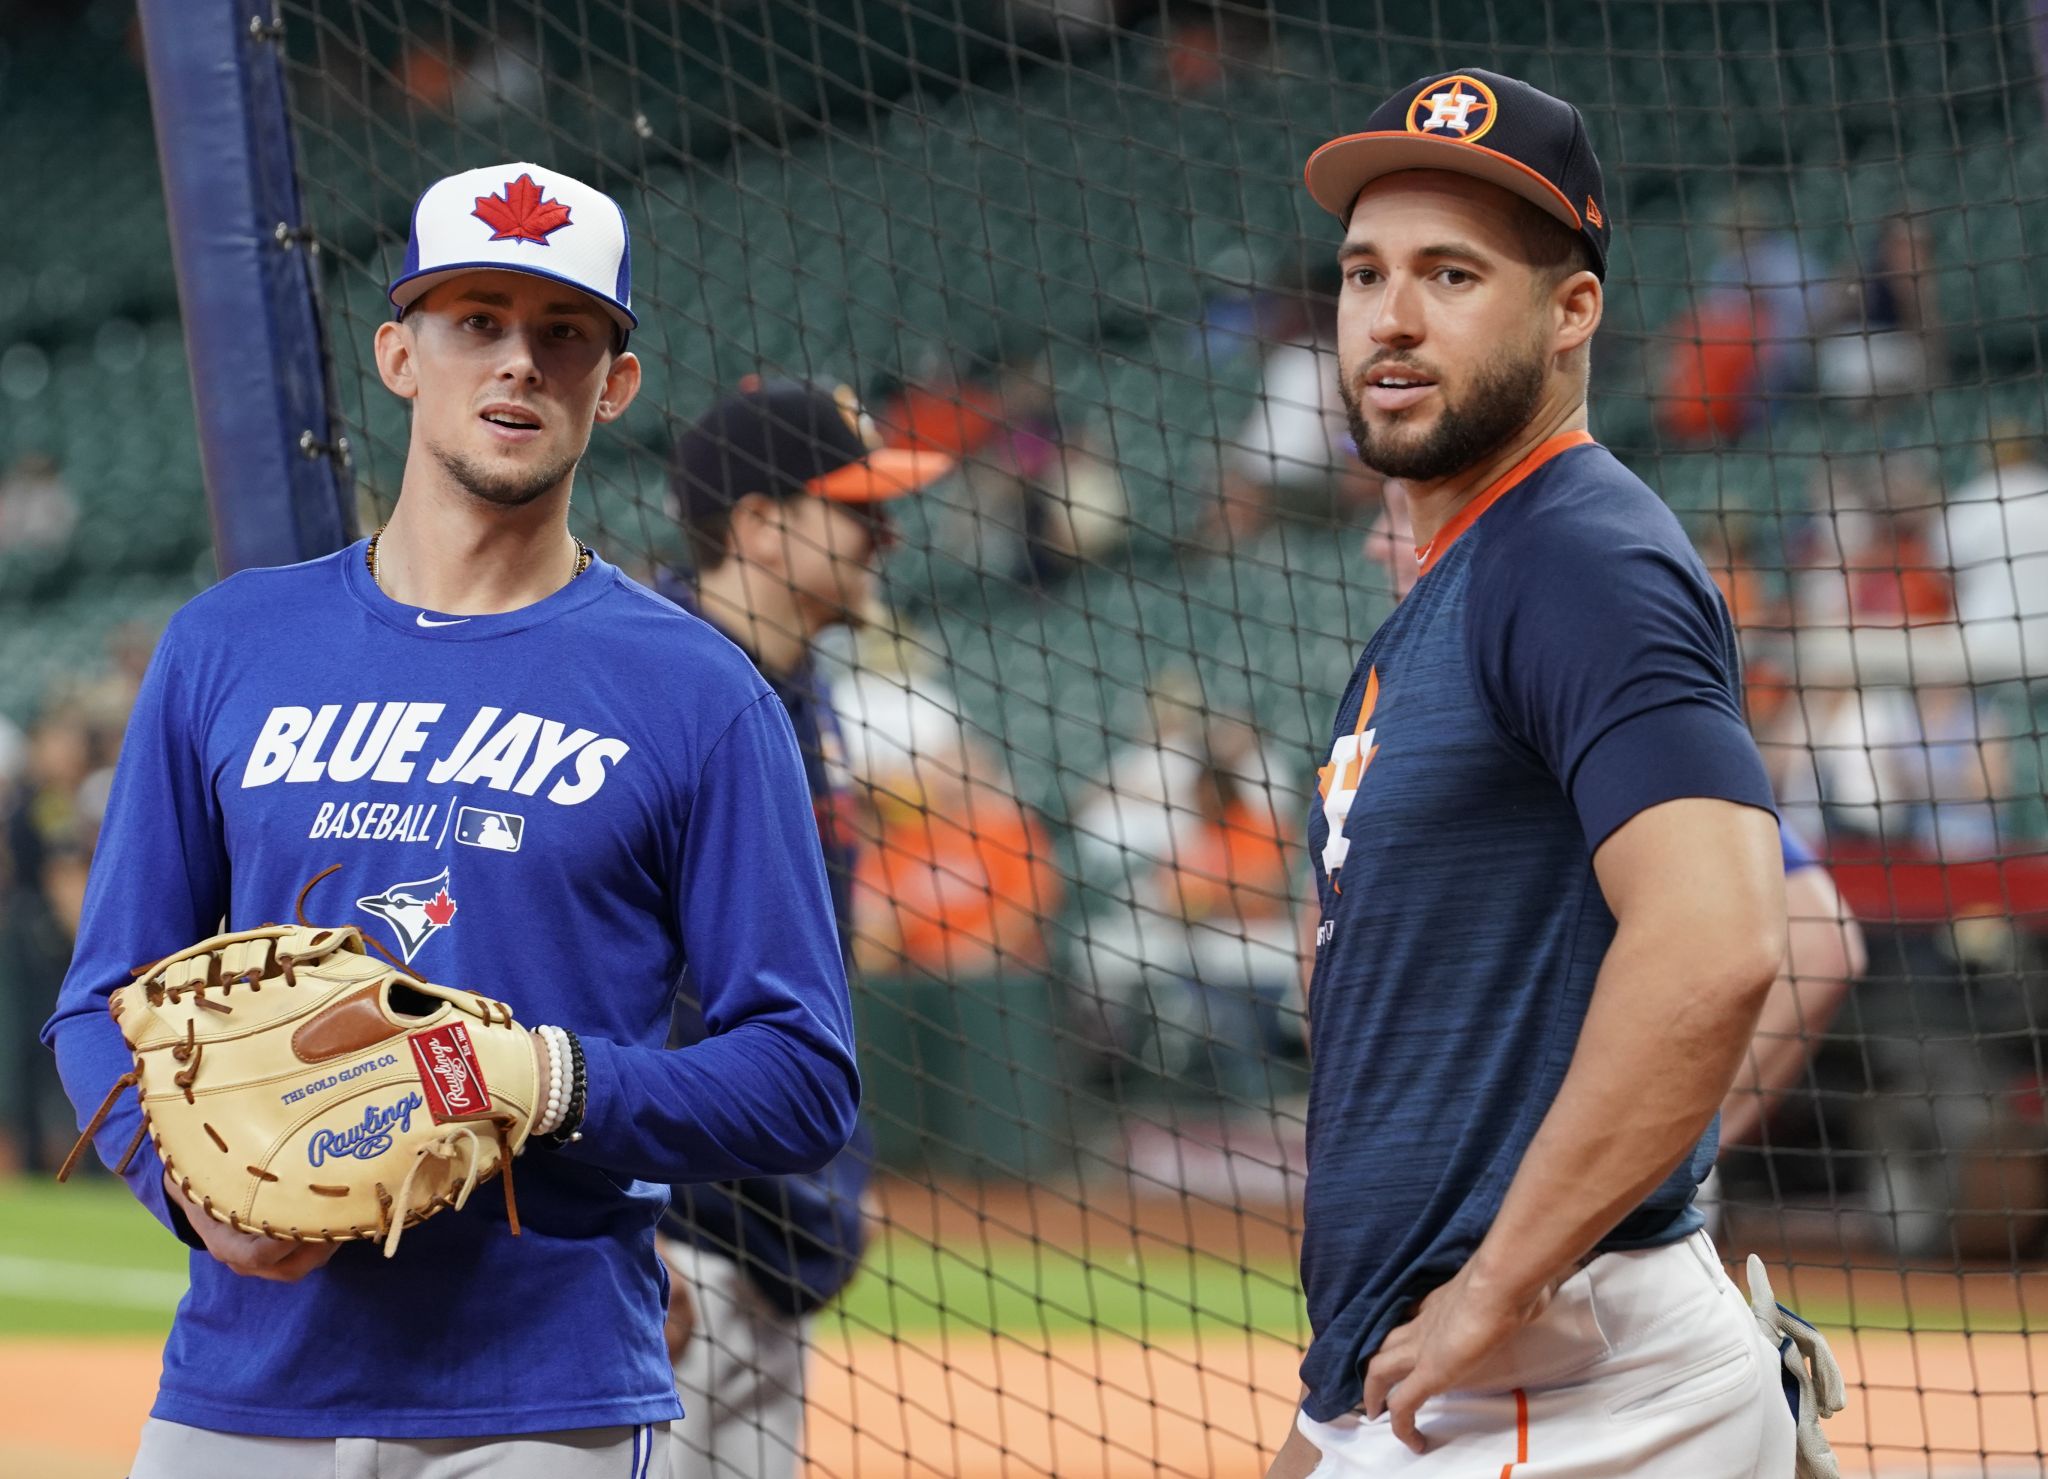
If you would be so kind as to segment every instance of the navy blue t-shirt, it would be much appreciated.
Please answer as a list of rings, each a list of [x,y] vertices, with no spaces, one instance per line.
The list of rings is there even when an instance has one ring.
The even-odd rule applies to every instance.
[[[1302,1273],[1314,1338],[1302,1366],[1310,1417],[1331,1421],[1361,1401],[1362,1365],[1423,1295],[1452,1276],[1476,1250],[1565,1075],[1615,923],[1592,870],[1592,854],[1613,831],[1642,810],[1679,797],[1716,797],[1773,810],[1768,780],[1741,713],[1736,637],[1720,597],[1674,518],[1648,488],[1581,432],[1551,440],[1472,507],[1412,592],[1369,641],[1340,705],[1308,832],[1322,912],[1309,1005],[1313,1061]],[[1710,1129],[1691,1159],[1614,1229],[1603,1250],[1677,1241],[1702,1224],[1692,1194],[1712,1164],[1716,1134]]]
[[[854,1277],[867,1238],[860,1205],[872,1171],[873,1137],[863,1118],[843,1151],[818,1174],[675,1186],[664,1232],[739,1262],[757,1286],[776,1305],[792,1315],[808,1314],[829,1302]],[[802,758],[830,886],[842,956],[851,962],[851,889],[858,835],[850,815],[850,795],[837,781],[845,753],[838,719],[808,662],[784,679],[767,678],[788,713]],[[687,978],[677,1004],[674,1033],[678,1042],[699,1041],[705,1029]],[[662,592],[695,613],[694,595],[685,585],[664,582]]]

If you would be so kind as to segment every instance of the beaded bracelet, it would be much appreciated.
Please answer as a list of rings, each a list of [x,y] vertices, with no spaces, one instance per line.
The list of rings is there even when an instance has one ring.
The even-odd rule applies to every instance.
[[[565,1032],[559,1028],[544,1024],[535,1029],[548,1045],[548,1082],[541,1086],[542,1104],[533,1127],[533,1134],[544,1137],[558,1131],[567,1110],[567,1097],[565,1085],[567,1079],[569,1050]]]
[[[584,1115],[587,1095],[586,1065],[580,1041],[575,1034],[565,1029],[548,1025],[537,1029],[547,1036],[551,1051],[551,1101],[548,1114],[536,1122],[530,1138],[545,1145],[560,1146],[581,1140],[580,1125]],[[555,1091],[554,1072],[559,1068],[567,1089],[561,1095],[560,1110],[556,1111],[552,1102]]]

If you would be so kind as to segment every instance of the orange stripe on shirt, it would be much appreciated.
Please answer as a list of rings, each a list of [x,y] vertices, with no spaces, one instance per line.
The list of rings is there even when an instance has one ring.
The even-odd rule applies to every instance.
[[[1375,666],[1369,669],[1368,683],[1362,701],[1354,732],[1354,736],[1362,736],[1376,706],[1379,685]],[[1362,763],[1354,761],[1355,771],[1338,783],[1340,788],[1357,786],[1362,779],[1364,771],[1378,747],[1374,746],[1372,752],[1363,757]],[[1329,795],[1336,768],[1334,762],[1318,768],[1319,795],[1325,798]]]
[[[1516,1404],[1516,1458],[1502,1467],[1500,1479],[1511,1479],[1513,1469],[1519,1464],[1527,1463],[1529,1459],[1529,1446],[1528,1401],[1525,1390],[1517,1388],[1513,1392]]]
[[[1575,447],[1592,444],[1594,439],[1588,431],[1581,429],[1560,433],[1543,442],[1458,512],[1429,543],[1416,549],[1420,574],[1427,574],[1442,557],[1444,553],[1489,507],[1556,456]]]

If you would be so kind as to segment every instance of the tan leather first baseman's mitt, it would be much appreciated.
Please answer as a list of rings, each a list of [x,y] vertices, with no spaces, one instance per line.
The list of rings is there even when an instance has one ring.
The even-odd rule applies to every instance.
[[[170,1177],[203,1212],[240,1231],[303,1242],[381,1239],[388,1257],[405,1229],[447,1207],[462,1207],[477,1183],[503,1170],[510,1227],[519,1229],[509,1161],[524,1148],[535,1111],[538,1073],[531,1036],[503,1002],[422,981],[367,954],[358,929],[272,925],[208,938],[149,967],[111,996],[111,1010],[134,1057],[134,1069],[117,1082],[65,1165],[61,1180],[125,1086],[138,1085],[144,1121],[121,1166],[148,1132]]]

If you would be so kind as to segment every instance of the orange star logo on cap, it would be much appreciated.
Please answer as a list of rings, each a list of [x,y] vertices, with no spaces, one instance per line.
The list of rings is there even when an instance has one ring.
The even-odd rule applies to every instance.
[[[1486,84],[1468,75],[1457,74],[1422,88],[1409,106],[1404,125],[1409,133],[1449,138],[1464,142],[1474,142],[1490,130],[1497,118],[1498,108],[1494,93]]]

